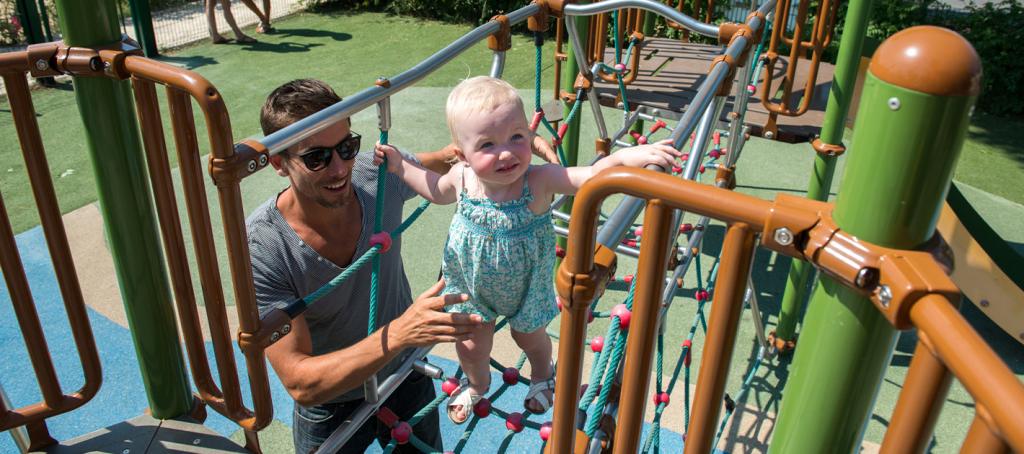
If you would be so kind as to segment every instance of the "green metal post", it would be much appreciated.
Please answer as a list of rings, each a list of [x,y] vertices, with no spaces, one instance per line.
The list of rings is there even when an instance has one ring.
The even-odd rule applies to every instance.
[[[53,37],[52,31],[50,27],[50,22],[45,0],[38,0],[38,10],[40,17],[40,22],[42,26],[43,35],[46,42],[53,41]]]
[[[563,150],[567,165],[574,166],[578,164],[578,156],[580,128],[583,107],[581,104],[580,111],[569,122],[562,144]],[[573,47],[569,43],[567,35],[565,48],[566,60],[562,70],[562,79],[561,83],[564,90],[570,93],[575,93],[574,85],[579,69]],[[586,38],[589,32],[589,17],[579,17],[571,18],[567,17],[563,20],[574,20],[582,42],[586,43]],[[573,201],[571,196],[559,210],[567,215],[571,212]],[[562,118],[568,118],[572,105],[564,105]],[[557,243],[563,249],[567,244],[566,239],[558,236]],[[559,225],[568,226],[564,221],[559,221]],[[597,102],[596,98],[585,102]],[[581,1],[577,3],[590,3],[587,1]],[[555,265],[560,265],[560,259]]]
[[[864,38],[872,5],[872,0],[852,0],[849,4],[844,25],[844,29],[820,137],[821,142],[832,145],[841,145],[847,113],[849,110],[859,68]],[[805,301],[812,269],[806,262],[793,261],[790,269],[780,309],[779,318],[775,333],[776,347],[784,351],[794,344],[788,342],[794,340],[799,313]],[[810,179],[807,198],[824,201],[828,198],[836,165],[837,156],[829,156],[816,153],[814,161],[814,170]]]
[[[150,58],[156,58],[159,54],[153,28],[151,12],[148,0],[129,0],[129,4],[133,25],[137,39],[141,46],[145,55]]]
[[[163,419],[179,416],[189,411],[192,400],[186,374],[153,210],[129,82],[100,78],[76,78],[74,82],[75,94],[85,128],[89,151],[95,173],[101,211],[104,219],[107,240],[112,254],[129,325],[153,417]],[[89,47],[108,45],[120,40],[115,0],[56,0],[58,15],[65,42],[70,46]]]
[[[897,33],[880,46],[872,60],[863,91],[853,142],[857,148],[847,162],[842,188],[834,208],[834,220],[842,230],[862,240],[889,248],[914,249],[931,239],[969,123],[969,114],[978,91],[981,70],[979,58],[967,41],[952,31],[935,27],[916,27]],[[897,337],[897,333],[868,299],[824,275],[811,300],[774,434],[769,453],[849,453],[858,449]]]
[[[23,32],[28,44],[34,44],[46,42],[42,28],[39,13],[34,1],[30,0],[16,0],[16,11],[19,17]]]

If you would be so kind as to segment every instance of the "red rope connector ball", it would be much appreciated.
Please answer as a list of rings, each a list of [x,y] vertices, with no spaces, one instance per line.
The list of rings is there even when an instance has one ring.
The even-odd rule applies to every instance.
[[[506,419],[506,428],[513,431],[513,432],[518,433],[522,431],[524,427],[523,420],[522,422],[523,416],[520,412],[512,412]]]
[[[713,134],[713,143],[716,147],[716,148],[720,145],[721,141],[721,136],[720,132],[716,131]]]
[[[617,316],[619,319],[620,328],[624,330],[628,329],[631,316],[631,312],[625,304],[618,304],[612,309],[611,313],[612,317]]]
[[[412,428],[407,422],[403,421],[394,426],[391,430],[391,436],[399,445],[406,444],[409,440],[412,433]]]
[[[601,336],[595,336],[590,343],[591,350],[596,353],[602,352],[604,345],[604,338]]]
[[[631,284],[633,280],[634,276],[635,275],[630,274],[623,276],[623,282],[625,282],[627,284]]]
[[[399,421],[398,416],[387,407],[381,407],[378,411],[376,415],[377,419],[387,426],[390,427],[394,427]]]
[[[752,84],[748,84],[746,88],[747,92],[752,95],[756,93],[757,89],[756,85]]]
[[[458,389],[459,385],[459,381],[454,378],[449,378],[443,382],[441,386],[442,391],[449,396],[450,396]]]
[[[481,398],[473,408],[474,414],[479,418],[485,418],[490,415],[491,410],[491,406],[490,401],[486,398]]]
[[[566,254],[566,253],[565,249],[560,246],[555,245],[555,253],[556,257],[560,258],[564,258]]]
[[[655,406],[661,404],[668,405],[670,401],[670,395],[666,392],[659,393],[655,393],[652,397],[653,402]]]
[[[383,231],[371,235],[369,242],[370,247],[377,245],[381,245],[380,253],[382,254],[387,252],[390,248],[392,244],[392,239],[389,233]]]
[[[685,223],[681,225],[679,229],[680,233],[688,233],[693,230],[693,225],[689,223]]]
[[[552,424],[550,421],[542,424],[539,430],[539,434],[540,438],[544,441],[548,441],[550,437],[552,429]]]
[[[688,339],[683,341],[682,346],[685,350],[684,365],[689,368],[691,361],[692,341]]]
[[[515,385],[518,381],[519,376],[519,372],[516,368],[508,367],[503,370],[502,377],[504,383],[508,385]]]
[[[636,140],[638,144],[642,145],[647,143],[647,138],[643,135],[642,135],[638,132],[634,131],[630,131],[630,135]]]

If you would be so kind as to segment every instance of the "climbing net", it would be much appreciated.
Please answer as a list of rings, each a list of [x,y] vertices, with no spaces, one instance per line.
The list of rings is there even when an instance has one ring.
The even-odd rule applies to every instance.
[[[709,218],[701,217],[694,223],[683,223],[680,216],[673,274],[662,307],[662,321],[676,296],[683,293],[683,279],[692,263],[696,265],[692,299],[696,302],[694,315],[685,339],[679,346],[666,348],[664,322],[657,338],[655,390],[653,394],[654,418],[645,437],[643,452],[659,452],[665,411],[682,375],[684,428],[689,425],[691,392],[690,387],[693,343],[699,332],[707,333],[706,309],[713,295],[718,269],[717,257],[707,272],[702,266],[700,252]],[[600,297],[590,305],[590,319],[608,319],[607,331],[586,340],[594,356],[588,384],[581,388],[578,410],[584,415],[584,431],[591,440],[608,439],[608,420],[614,428],[614,407],[627,339],[634,295],[633,274],[620,279],[628,289],[624,301],[607,311],[598,310]],[[382,231],[382,215],[385,198],[386,161],[378,167],[377,206],[369,249],[343,272],[315,292],[295,302],[289,313],[296,313],[320,299],[368,264],[372,266],[368,334],[376,330],[379,294],[380,255],[388,251],[394,238],[399,237],[430,205],[425,201],[393,231]],[[506,431],[498,449],[505,452],[515,436],[527,429],[536,432],[545,444],[551,433],[551,422],[542,420],[544,415],[502,409],[493,404],[513,387],[530,383],[519,373],[527,360],[524,352],[513,365],[505,365],[492,358],[489,363],[502,376],[502,384],[475,405],[464,432],[452,452],[463,452],[482,420],[495,416],[504,419]],[[406,421],[382,405],[375,377],[367,385],[367,404],[376,409],[375,417],[391,429],[391,440],[384,449],[387,454],[400,445],[409,444],[426,453],[435,449],[414,435],[412,428],[449,399],[458,387],[463,374],[461,367],[451,375],[433,367],[430,376],[439,381],[441,390],[432,401]],[[665,121],[653,117],[654,124],[644,132],[639,128],[629,131],[639,116],[632,114],[623,77],[627,70],[626,63],[641,41],[631,35],[624,47],[619,36],[617,10],[612,19],[615,50],[613,63],[596,62],[595,68],[615,76],[623,111],[624,127],[611,141],[614,148],[660,140],[658,134],[675,132]],[[557,127],[546,116],[541,104],[541,86],[543,32],[533,32],[536,54],[535,109],[530,128],[535,131],[542,125],[550,135],[562,165],[568,165],[562,143],[570,124],[577,115],[586,96],[585,89],[579,88],[562,124]],[[729,140],[728,134],[714,131],[710,139],[712,149],[706,153],[696,134],[692,135],[680,163],[669,170],[673,174],[699,181],[706,169],[723,165],[718,161],[730,153],[739,153],[740,149],[730,150],[722,146],[722,139]],[[642,227],[634,223],[620,241],[618,252],[636,256],[643,239]],[[737,394],[739,400],[747,392],[758,369],[770,353],[762,338],[757,360],[750,369]],[[384,104],[377,104],[381,114],[380,143],[387,145],[390,109]],[[724,403],[727,409],[716,434],[716,445],[735,408],[735,401],[726,394]],[[753,290],[748,287],[747,301],[752,305],[759,336],[762,330]],[[664,383],[665,366],[673,358],[671,377]],[[504,318],[495,325],[496,333],[508,324]],[[563,258],[564,250],[556,247],[556,255]],[[632,141],[620,141],[627,131]],[[762,50],[758,45],[753,62]],[[749,91],[753,85],[748,82],[743,87]],[[555,228],[560,233],[566,235],[565,229]],[[697,170],[684,173],[684,167]],[[360,426],[364,421],[357,420],[352,423]],[[568,220],[568,215],[560,214],[562,220]],[[559,334],[548,331],[556,340]]]

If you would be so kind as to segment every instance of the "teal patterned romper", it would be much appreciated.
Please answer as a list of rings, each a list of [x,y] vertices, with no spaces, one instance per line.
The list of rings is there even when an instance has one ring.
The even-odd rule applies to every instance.
[[[524,176],[522,195],[519,199],[501,202],[469,197],[465,187],[465,173],[444,253],[442,269],[446,284],[443,294],[470,294],[470,301],[446,307],[448,312],[480,314],[486,322],[492,322],[500,315],[508,318],[511,329],[526,333],[545,327],[558,313],[553,284],[553,270],[555,259],[555,237],[549,211],[539,215],[532,212],[527,205],[533,200],[528,183],[529,168]]]

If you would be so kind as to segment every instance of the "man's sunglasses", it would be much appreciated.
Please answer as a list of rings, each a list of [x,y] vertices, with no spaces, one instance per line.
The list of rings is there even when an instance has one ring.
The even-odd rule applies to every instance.
[[[342,160],[352,160],[360,150],[361,138],[359,134],[352,132],[345,137],[337,144],[331,147],[316,147],[310,148],[305,152],[299,156],[302,160],[305,166],[311,171],[319,171],[329,166],[335,150]]]

